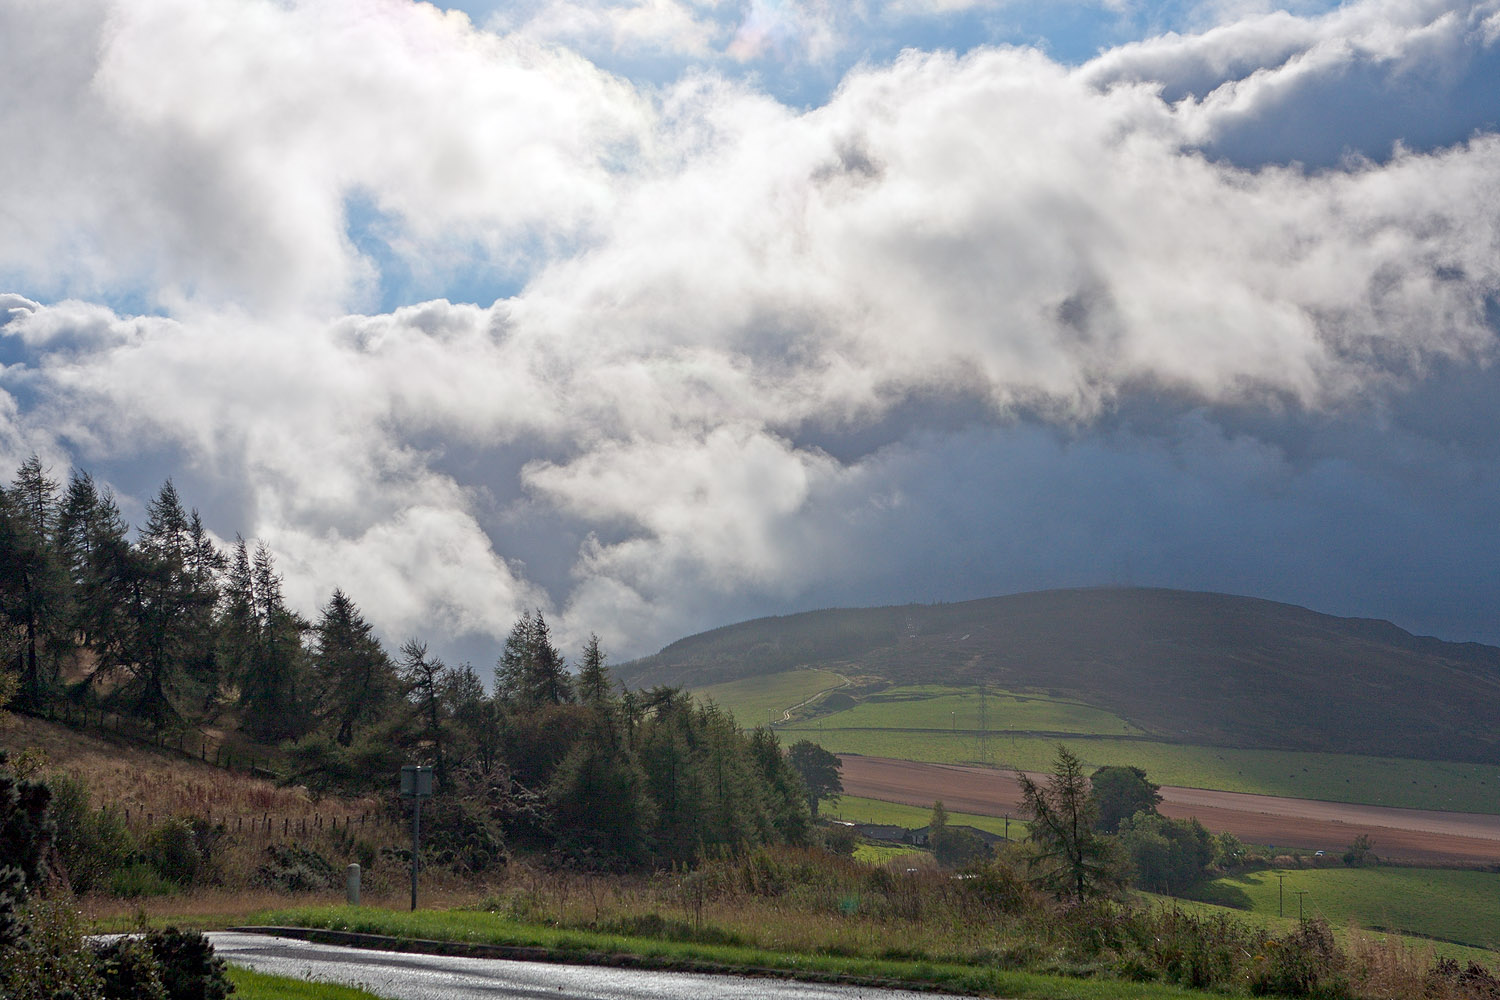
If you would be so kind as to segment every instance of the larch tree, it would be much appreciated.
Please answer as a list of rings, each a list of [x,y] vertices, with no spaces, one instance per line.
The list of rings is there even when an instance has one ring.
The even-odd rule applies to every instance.
[[[1023,795],[1023,808],[1031,820],[1029,838],[1036,850],[1029,861],[1036,883],[1061,898],[1069,897],[1077,901],[1108,894],[1123,884],[1121,865],[1112,842],[1095,829],[1095,816],[1088,778],[1084,775],[1081,761],[1064,746],[1059,744],[1053,770],[1045,786],[1037,784],[1029,775],[1017,772]]]

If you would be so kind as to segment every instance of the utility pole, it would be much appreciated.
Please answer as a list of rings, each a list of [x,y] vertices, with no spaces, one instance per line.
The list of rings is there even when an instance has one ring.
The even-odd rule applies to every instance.
[[[1284,882],[1285,874],[1275,873],[1275,876],[1278,880],[1278,917],[1284,917]]]
[[[1303,898],[1310,890],[1297,890],[1296,893],[1299,898],[1299,923],[1304,923]]]
[[[418,877],[420,850],[420,807],[422,799],[430,797],[433,793],[433,768],[428,766],[407,765],[402,767],[400,775],[400,793],[402,798],[411,800],[413,804],[412,827],[412,848],[410,882],[410,907],[413,912],[417,906]]]

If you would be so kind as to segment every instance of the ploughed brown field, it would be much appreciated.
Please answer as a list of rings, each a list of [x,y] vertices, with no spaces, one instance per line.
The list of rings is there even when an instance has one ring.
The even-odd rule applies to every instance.
[[[1341,853],[1360,833],[1370,836],[1381,859],[1421,864],[1474,866],[1500,863],[1500,816],[1367,806],[1167,786],[1162,786],[1160,813],[1171,818],[1197,817],[1212,832],[1227,831],[1250,843]],[[927,807],[939,799],[950,810],[997,816],[1020,814],[1021,794],[1015,773],[980,767],[914,762],[843,754],[842,780],[846,794]]]

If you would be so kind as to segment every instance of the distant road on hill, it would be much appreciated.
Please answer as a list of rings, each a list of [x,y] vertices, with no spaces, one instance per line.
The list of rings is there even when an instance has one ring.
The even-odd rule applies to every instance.
[[[1466,865],[1500,864],[1500,816],[1389,808],[1163,786],[1161,812],[1172,818],[1196,817],[1212,832],[1228,831],[1246,842],[1341,853],[1361,832],[1370,836],[1381,859],[1419,864]],[[934,764],[845,754],[842,775],[846,794],[927,807],[940,798],[948,810],[998,816],[1021,816],[1021,792],[1013,772],[970,766]]]

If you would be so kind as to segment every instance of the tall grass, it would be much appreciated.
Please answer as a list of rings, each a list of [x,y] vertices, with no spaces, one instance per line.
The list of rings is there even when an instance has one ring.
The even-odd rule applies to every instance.
[[[706,863],[696,870],[623,880],[535,870],[520,873],[507,887],[468,911],[406,913],[366,907],[281,910],[259,915],[267,922],[550,949],[561,958],[627,951],[669,964],[699,963],[846,972],[1008,996],[1189,996],[1194,989],[1374,1000],[1402,997],[1476,997],[1467,968],[1446,965],[1426,947],[1361,937],[1343,945],[1326,923],[1316,920],[1277,929],[1188,908],[1137,906],[1108,902],[1062,906],[1029,889],[1014,856],[972,871],[964,880],[933,867],[873,867],[817,851],[781,848]]]

